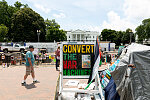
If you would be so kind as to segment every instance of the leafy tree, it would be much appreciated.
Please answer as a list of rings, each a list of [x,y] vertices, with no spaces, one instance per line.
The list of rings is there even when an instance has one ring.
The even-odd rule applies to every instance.
[[[140,43],[143,43],[143,41],[146,37],[145,33],[146,34],[144,31],[144,25],[141,25],[137,27],[136,30],[136,35],[138,36],[138,40],[136,40]]]
[[[109,41],[115,43],[117,46],[120,45],[121,41],[122,33],[121,31],[118,32],[114,30],[109,29],[105,29],[101,32],[102,38],[102,40],[105,41]]]
[[[135,42],[136,34],[132,32],[133,33],[131,33],[132,35],[131,40],[132,38],[131,42]]]
[[[8,32],[8,28],[3,24],[1,24],[0,27],[0,42],[4,42],[3,41],[7,39],[5,37]]]
[[[20,2],[18,1],[16,2],[15,2],[14,6],[18,9],[19,9],[24,5]]]
[[[53,40],[57,41],[57,42],[66,40],[66,32],[64,30],[60,29],[60,25],[57,23],[56,23],[54,19],[52,20],[48,20],[48,18],[45,22],[46,26],[46,41],[51,42],[55,41]]]
[[[117,46],[121,45],[122,41],[122,37],[124,33],[125,32],[119,31],[116,32],[116,36],[115,40],[114,40]]]
[[[136,35],[138,35],[138,42],[142,43],[144,39],[145,40],[148,40],[150,37],[150,17],[149,19],[145,19],[143,20],[141,25],[136,28]]]
[[[13,34],[13,41],[18,42],[20,41],[37,42],[38,38],[37,34],[37,30],[40,30],[41,31],[40,36],[40,42],[44,42],[45,40],[45,26],[44,19],[37,13],[30,8],[21,8],[21,9],[17,11],[17,12],[13,14],[12,19],[12,25],[11,23]]]
[[[129,44],[130,42],[130,34],[126,29],[126,32],[123,32],[123,35],[121,39],[122,39],[122,43],[125,44]]]
[[[121,45],[121,43],[125,44],[128,43],[126,44],[130,43],[130,34],[132,37],[131,41],[132,40],[131,42],[135,42],[135,37],[133,33],[134,32],[130,32],[131,30],[132,29],[128,29],[124,32],[125,31],[117,31],[109,29],[104,29],[101,33],[102,36],[102,40],[105,41],[109,41],[114,42],[117,46]]]
[[[143,30],[145,33],[145,39],[149,39],[150,37],[150,18],[148,19],[146,19],[142,21],[142,22],[144,26],[144,30]]]
[[[121,40],[122,38],[122,43],[125,44],[129,44],[130,42],[130,36],[131,38],[131,42],[135,42],[135,36],[131,29],[128,28],[125,32],[124,31],[122,36]]]
[[[15,2],[14,6],[12,6],[8,5],[6,1],[5,0],[1,0],[3,1],[0,1],[0,24],[3,24],[7,26],[9,30],[7,35],[5,36],[10,40],[12,40],[12,33],[11,35],[12,31],[11,26],[12,21],[11,23],[11,18],[13,15],[13,13],[18,12],[16,11],[20,10],[21,7],[27,8],[29,6],[27,4],[25,5],[20,2],[16,1],[18,2]]]
[[[9,23],[8,24],[9,20],[9,16],[10,18],[8,10],[8,5],[6,1],[5,0],[1,0],[3,1],[0,1],[0,24],[8,25]]]
[[[102,37],[102,40],[107,41],[116,42],[114,40],[116,37],[116,31],[114,30],[108,29],[104,29],[101,33]]]

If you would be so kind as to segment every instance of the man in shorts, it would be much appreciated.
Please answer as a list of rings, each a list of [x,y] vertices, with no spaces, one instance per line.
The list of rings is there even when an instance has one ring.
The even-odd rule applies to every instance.
[[[37,82],[36,78],[35,80],[34,67],[33,68],[34,64],[34,59],[35,61],[34,56],[32,52],[34,51],[34,47],[31,45],[29,46],[30,52],[29,50],[26,54],[26,73],[24,77],[24,80],[22,81],[22,85],[25,85],[26,84],[26,80],[29,74],[30,75],[31,74],[33,79],[33,83]]]

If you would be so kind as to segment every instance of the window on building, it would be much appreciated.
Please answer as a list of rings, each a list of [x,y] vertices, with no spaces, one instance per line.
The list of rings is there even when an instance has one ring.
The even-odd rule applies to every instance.
[[[76,40],[76,34],[73,34],[73,36],[72,40]]]
[[[84,34],[81,34],[81,40],[84,40],[85,38]]]
[[[81,40],[80,39],[80,34],[77,34],[77,41]]]

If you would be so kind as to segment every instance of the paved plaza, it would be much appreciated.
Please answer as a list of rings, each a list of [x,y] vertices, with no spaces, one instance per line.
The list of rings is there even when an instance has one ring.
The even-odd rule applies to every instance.
[[[22,86],[21,84],[21,80],[22,82],[25,71],[25,66],[11,66],[8,68],[0,68],[0,99],[3,100],[54,100],[56,87],[57,80],[59,72],[55,70],[55,66],[53,65],[47,65],[43,66],[37,66],[35,69],[35,71],[36,79],[40,81],[39,82],[34,84],[32,82],[32,78],[30,75],[27,80],[27,84],[26,86]]]

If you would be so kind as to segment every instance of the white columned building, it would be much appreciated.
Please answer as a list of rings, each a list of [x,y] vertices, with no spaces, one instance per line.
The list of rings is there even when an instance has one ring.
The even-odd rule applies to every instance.
[[[95,41],[97,36],[101,35],[98,33],[100,32],[92,31],[84,31],[77,29],[79,30],[71,31],[67,31],[67,41]]]

